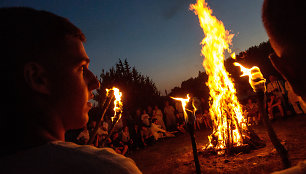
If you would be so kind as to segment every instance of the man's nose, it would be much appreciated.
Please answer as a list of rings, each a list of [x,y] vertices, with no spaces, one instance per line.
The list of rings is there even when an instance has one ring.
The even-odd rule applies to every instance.
[[[94,74],[89,70],[86,70],[84,75],[86,79],[88,85],[88,89],[91,90],[93,90],[99,88],[100,84],[99,80],[98,80]]]

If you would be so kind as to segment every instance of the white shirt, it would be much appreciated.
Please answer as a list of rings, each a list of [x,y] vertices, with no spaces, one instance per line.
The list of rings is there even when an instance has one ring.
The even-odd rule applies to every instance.
[[[78,145],[69,142],[55,141],[41,146],[26,150],[0,159],[0,173],[11,174],[29,173],[34,174],[67,174],[71,173],[76,174],[82,174],[86,173],[91,174],[137,174],[141,173],[133,160],[122,155],[115,153],[115,151],[109,148],[97,148],[87,145]]]

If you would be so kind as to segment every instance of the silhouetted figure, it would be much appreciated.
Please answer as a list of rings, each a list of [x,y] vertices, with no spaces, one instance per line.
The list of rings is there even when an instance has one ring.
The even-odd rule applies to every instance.
[[[4,98],[8,102],[1,107],[1,132],[6,132],[6,137],[2,137],[1,143],[0,173],[75,173],[140,173],[134,162],[130,159],[117,154],[109,148],[99,149],[92,146],[82,146],[64,141],[66,130],[83,128],[88,120],[88,113],[92,105],[89,100],[93,98],[92,91],[99,87],[99,83],[93,73],[88,69],[89,59],[85,51],[83,44],[85,37],[81,30],[64,18],[45,11],[39,11],[29,8],[0,8],[0,15],[1,26],[0,30],[2,65],[2,82],[4,89]]]

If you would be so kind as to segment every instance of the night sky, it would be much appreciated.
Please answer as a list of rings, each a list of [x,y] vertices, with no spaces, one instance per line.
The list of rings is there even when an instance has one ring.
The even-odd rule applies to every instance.
[[[204,35],[199,25],[197,16],[189,9],[189,4],[195,3],[195,0],[52,0],[1,0],[0,7],[21,6],[30,7],[41,10],[46,10],[67,18],[73,23],[81,29],[87,38],[85,45],[87,53],[91,60],[90,68],[98,77],[103,69],[107,70],[116,64],[119,58],[123,60],[126,58],[131,66],[135,66],[139,72],[152,78],[159,90],[163,93],[165,89],[169,90],[191,77],[196,77],[199,71],[204,71],[202,64],[203,59],[200,55],[201,48],[200,43]],[[268,40],[261,21],[261,8],[263,0],[208,0],[208,5],[214,10],[213,14],[225,24],[226,29],[231,31],[235,36],[233,40],[232,50],[238,53],[262,42]]]

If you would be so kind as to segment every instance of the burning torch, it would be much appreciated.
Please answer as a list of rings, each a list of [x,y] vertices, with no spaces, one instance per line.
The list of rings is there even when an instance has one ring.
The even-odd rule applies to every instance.
[[[104,147],[105,143],[110,136],[112,135],[114,128],[117,123],[121,118],[122,114],[122,109],[123,105],[121,101],[122,93],[123,92],[120,92],[118,88],[113,87],[111,90],[113,90],[115,98],[114,103],[114,115],[115,116],[111,117],[112,121],[112,126],[111,124],[110,130],[107,137],[102,141],[102,147]]]
[[[250,84],[257,96],[259,111],[262,117],[262,119],[267,130],[270,139],[275,149],[276,149],[280,156],[282,160],[284,168],[288,168],[292,165],[291,164],[288,158],[288,152],[280,142],[269,120],[265,107],[266,95],[265,97],[266,88],[265,83],[266,81],[263,76],[259,68],[255,66],[250,69],[244,67],[240,64],[236,62],[233,64],[240,67],[243,74],[240,76],[249,76],[249,82]]]
[[[94,129],[91,133],[90,136],[90,138],[87,144],[89,145],[93,143],[95,136],[96,138],[97,131],[101,122],[104,118],[104,116],[109,107],[110,104],[112,100],[114,95],[113,96],[113,91],[108,89],[106,89],[106,96],[104,100],[101,105],[102,110],[104,108],[103,112],[102,113],[98,119]]]
[[[181,101],[184,115],[185,122],[187,125],[191,139],[193,152],[194,160],[196,168],[196,173],[199,174],[201,173],[200,166],[198,158],[197,150],[194,133],[194,129],[195,115],[196,109],[193,103],[194,102],[189,102],[190,100],[189,94],[187,94],[187,98],[178,98],[170,97],[173,98],[175,100]],[[187,112],[188,110],[188,114]]]

